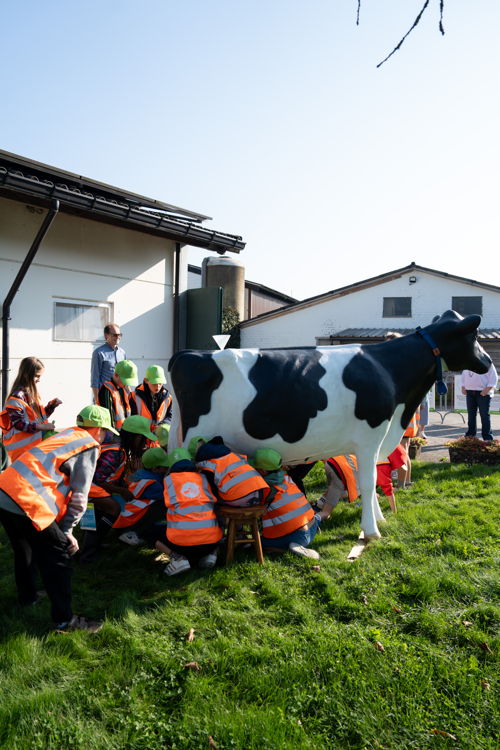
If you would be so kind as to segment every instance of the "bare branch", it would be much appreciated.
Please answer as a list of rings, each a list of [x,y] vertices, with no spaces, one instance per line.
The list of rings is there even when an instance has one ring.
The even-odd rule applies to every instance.
[[[376,66],[378,68],[382,65],[394,54],[399,50],[406,39],[413,30],[418,24],[423,14],[427,8],[430,0],[425,0],[424,4],[411,27],[392,51],[389,55]],[[443,2],[443,0],[440,1]]]
[[[440,14],[439,29],[442,35],[446,34],[445,33],[443,24],[444,4],[444,0],[440,0]]]
[[[360,11],[361,4],[361,0],[358,0],[357,11],[357,16],[356,25],[360,26],[359,25]]]

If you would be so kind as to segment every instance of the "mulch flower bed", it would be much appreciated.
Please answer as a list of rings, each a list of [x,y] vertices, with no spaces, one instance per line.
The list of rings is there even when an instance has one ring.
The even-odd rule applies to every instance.
[[[464,437],[454,441],[447,443],[451,463],[482,464],[493,465],[500,464],[500,440],[485,441],[472,437]]]

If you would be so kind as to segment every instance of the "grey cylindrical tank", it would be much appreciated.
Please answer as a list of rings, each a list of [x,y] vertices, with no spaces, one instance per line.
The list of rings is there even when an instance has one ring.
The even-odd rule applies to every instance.
[[[223,308],[231,307],[237,311],[241,321],[244,317],[245,301],[245,268],[240,262],[228,256],[218,256],[205,258],[202,265],[202,282],[203,286],[215,286],[223,288]]]

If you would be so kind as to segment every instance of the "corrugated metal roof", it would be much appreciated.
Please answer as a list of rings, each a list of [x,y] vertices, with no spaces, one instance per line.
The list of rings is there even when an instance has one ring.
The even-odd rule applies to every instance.
[[[389,332],[396,332],[402,335],[406,335],[414,332],[414,328],[405,329],[397,328],[348,328],[340,331],[332,332],[329,336],[334,339],[382,339],[386,337]],[[492,341],[496,340],[500,341],[500,329],[479,329],[478,334],[478,339]],[[328,338],[328,335],[326,335],[319,338]]]

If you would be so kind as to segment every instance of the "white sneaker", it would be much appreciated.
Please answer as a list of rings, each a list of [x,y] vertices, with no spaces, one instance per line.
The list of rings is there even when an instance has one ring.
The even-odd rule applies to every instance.
[[[126,544],[133,546],[138,546],[145,543],[145,540],[139,537],[135,531],[129,531],[121,534],[118,539]]]
[[[202,569],[210,569],[216,566],[217,559],[217,551],[209,554],[201,558],[198,562],[198,567]]]
[[[190,570],[191,567],[189,561],[185,558],[181,556],[177,556],[179,557],[172,558],[171,562],[165,567],[164,572],[166,575],[171,576]]]
[[[299,556],[317,560],[320,559],[319,553],[315,550],[308,548],[302,546],[297,543],[293,542],[289,546],[289,550],[295,554]]]

